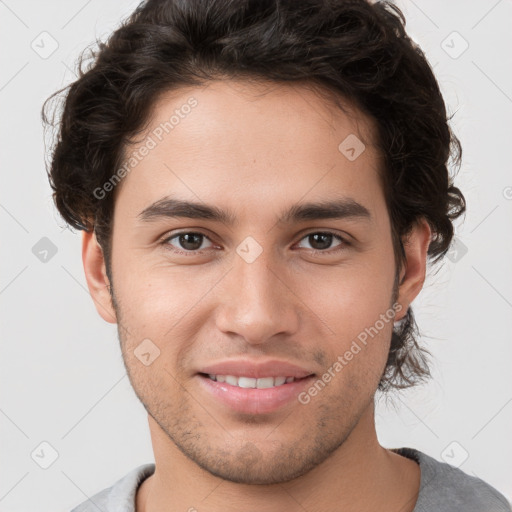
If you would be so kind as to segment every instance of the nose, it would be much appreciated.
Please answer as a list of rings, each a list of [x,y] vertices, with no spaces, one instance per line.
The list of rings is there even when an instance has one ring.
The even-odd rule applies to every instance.
[[[282,269],[272,258],[270,251],[265,251],[253,262],[249,263],[242,258],[235,255],[234,266],[225,279],[219,291],[219,303],[217,308],[216,323],[218,329],[226,334],[241,336],[248,344],[259,345],[267,343],[277,335],[288,336],[292,335],[298,330],[300,318],[300,300],[293,292],[293,285],[287,277],[292,274]]]

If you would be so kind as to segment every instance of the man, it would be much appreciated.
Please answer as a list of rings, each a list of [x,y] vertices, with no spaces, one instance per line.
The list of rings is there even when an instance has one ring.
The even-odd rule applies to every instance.
[[[465,211],[465,199],[448,174],[447,161],[453,153],[460,164],[460,145],[447,124],[445,106],[436,81],[420,49],[405,35],[403,14],[393,5],[362,1],[307,1],[152,0],[140,6],[100,49],[91,68],[70,86],[49,174],[58,210],[71,225],[83,230],[83,262],[88,286],[98,311],[105,320],[117,324],[124,363],[134,391],[146,409],[156,462],[134,469],[116,483],[73,510],[122,512],[263,510],[324,511],[511,511],[505,497],[486,483],[412,448],[386,449],[379,445],[374,424],[375,392],[415,385],[430,376],[424,350],[417,343],[411,304],[424,284],[427,259],[441,261],[453,237],[452,221]]]

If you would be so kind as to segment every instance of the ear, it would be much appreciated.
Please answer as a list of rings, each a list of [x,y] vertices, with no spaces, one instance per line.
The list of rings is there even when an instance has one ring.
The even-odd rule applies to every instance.
[[[406,259],[405,266],[401,269],[398,301],[403,308],[395,315],[395,322],[404,317],[409,307],[412,302],[422,289],[426,275],[427,253],[431,238],[431,230],[427,221],[422,217],[414,226],[411,232],[403,242]]]
[[[117,323],[116,315],[113,306],[109,290],[110,288],[110,282],[106,273],[106,267],[102,250],[96,238],[94,231],[88,232],[84,231],[82,235],[82,258],[87,284],[92,298],[98,312],[103,319],[110,323]]]

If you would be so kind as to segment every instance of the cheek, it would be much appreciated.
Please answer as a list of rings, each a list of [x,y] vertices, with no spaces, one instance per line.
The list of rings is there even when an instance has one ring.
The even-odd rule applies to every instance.
[[[166,359],[186,347],[194,338],[194,334],[200,327],[197,316],[201,311],[204,299],[215,286],[218,281],[217,273],[213,272],[208,273],[200,271],[198,266],[186,268],[170,267],[169,264],[146,268],[141,264],[130,267],[126,261],[118,266],[118,278],[114,277],[114,287],[121,320],[128,331],[127,342],[127,349],[132,349],[142,340],[147,338],[153,340],[165,353]]]
[[[359,331],[374,324],[381,314],[386,313],[391,307],[392,290],[394,278],[392,262],[386,264],[383,258],[376,258],[373,262],[366,258],[358,262],[330,269],[322,274],[318,273],[310,273],[295,283],[297,294],[304,299],[304,303],[334,332],[345,339],[356,336]]]
[[[317,403],[318,407],[332,400],[335,409],[344,410],[361,403],[366,403],[363,397],[369,398],[375,391],[381,378],[387,361],[394,321],[394,310],[389,306],[390,292],[377,297],[375,293],[370,297],[355,287],[351,293],[340,291],[330,293],[330,302],[325,302],[319,310],[322,322],[329,327],[322,338],[322,345],[326,356],[322,374],[318,377],[328,385]],[[316,390],[306,390],[315,394]]]
[[[394,260],[381,251],[373,255],[368,255],[358,261],[336,269],[331,269],[322,276],[316,275],[303,280],[298,296],[306,297],[305,303],[315,314],[316,334],[321,328],[322,346],[326,353],[326,371],[336,375],[330,390],[345,388],[354,384],[366,386],[370,389],[377,385],[387,360],[395,313],[391,303],[394,277]],[[336,362],[340,363],[333,368]]]

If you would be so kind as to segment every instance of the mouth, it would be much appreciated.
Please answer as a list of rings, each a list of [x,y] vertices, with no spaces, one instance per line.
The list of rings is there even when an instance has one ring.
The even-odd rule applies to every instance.
[[[314,374],[301,377],[286,375],[279,376],[253,377],[241,375],[227,375],[203,373],[197,373],[202,389],[209,395],[210,401],[212,397],[216,405],[227,411],[254,415],[267,414],[277,411],[286,405],[299,404],[298,399],[299,393],[309,386],[314,378]]]
[[[308,377],[298,378],[291,376],[266,377],[256,378],[245,376],[224,375],[206,374],[199,374],[216,382],[225,383],[229,385],[247,389],[266,389],[275,387],[301,380]]]

